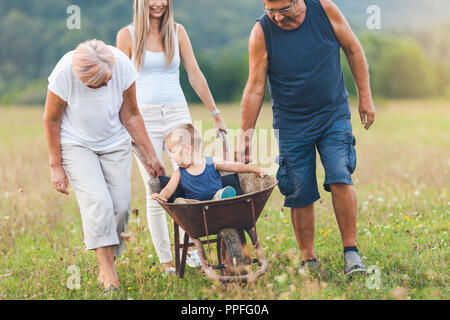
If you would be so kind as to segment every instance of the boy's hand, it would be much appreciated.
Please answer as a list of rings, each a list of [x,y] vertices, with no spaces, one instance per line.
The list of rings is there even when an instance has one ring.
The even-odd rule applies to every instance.
[[[162,202],[167,202],[169,201],[160,194],[156,194],[158,193],[154,194],[151,195],[153,201],[154,200],[158,200]]]
[[[256,172],[255,172],[258,176],[262,178],[267,175],[263,169],[261,168],[256,168]]]

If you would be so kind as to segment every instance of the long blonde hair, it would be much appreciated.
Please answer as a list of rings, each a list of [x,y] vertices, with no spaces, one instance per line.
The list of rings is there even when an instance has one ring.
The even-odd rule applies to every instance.
[[[141,71],[143,65],[145,60],[146,44],[146,40],[147,36],[150,31],[150,17],[149,0],[134,0],[134,14],[133,21],[135,45],[133,49],[134,63],[137,70]],[[167,0],[168,4],[164,15],[161,20],[159,31],[161,33],[164,51],[167,62],[167,66],[171,65],[175,52],[175,25],[173,11],[172,0]]]

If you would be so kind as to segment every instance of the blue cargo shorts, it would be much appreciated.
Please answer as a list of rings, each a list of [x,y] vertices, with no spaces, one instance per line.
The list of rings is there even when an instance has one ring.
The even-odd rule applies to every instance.
[[[308,137],[283,137],[278,138],[280,156],[278,160],[279,168],[277,175],[278,185],[281,193],[285,196],[285,206],[292,208],[300,208],[305,207],[315,202],[320,199],[316,175],[316,148],[319,153],[322,164],[325,170],[325,175],[324,188],[327,192],[331,191],[330,184],[344,184],[353,185],[351,176],[356,167],[356,153],[355,149],[356,141],[352,133],[352,127],[349,119],[343,119],[335,122],[322,133]]]

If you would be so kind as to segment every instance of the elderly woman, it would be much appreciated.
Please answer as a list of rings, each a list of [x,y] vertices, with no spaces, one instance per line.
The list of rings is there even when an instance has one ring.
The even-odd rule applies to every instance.
[[[128,57],[115,47],[105,45],[102,41],[92,40],[81,44],[73,51],[67,53],[58,63],[49,78],[48,94],[45,108],[44,123],[49,152],[49,160],[52,184],[56,190],[64,194],[68,194],[68,181],[70,180],[80,208],[86,249],[96,251],[100,270],[98,281],[105,286],[105,292],[118,291],[119,282],[115,267],[115,258],[124,252],[124,241],[120,235],[126,230],[131,199],[130,175],[132,162],[130,135],[146,159],[145,166],[153,176],[165,175],[164,170],[148,137],[136,100],[135,81],[138,75]]]

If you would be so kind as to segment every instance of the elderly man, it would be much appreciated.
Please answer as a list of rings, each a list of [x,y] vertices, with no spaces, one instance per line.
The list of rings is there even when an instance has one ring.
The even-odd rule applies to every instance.
[[[67,195],[68,181],[70,180],[81,211],[85,243],[87,249],[96,251],[100,269],[99,282],[104,285],[106,293],[118,291],[119,282],[114,261],[124,250],[124,241],[120,234],[126,231],[131,199],[130,177],[132,164],[130,135],[147,160],[144,165],[152,175],[164,175],[164,170],[156,155],[148,136],[136,102],[135,81],[138,75],[128,57],[119,50],[98,40],[92,40],[81,44],[75,50],[68,53],[59,61],[49,78],[49,84],[44,119],[44,124],[49,152],[52,185],[58,191]]]
[[[340,47],[344,50],[358,88],[360,119],[367,130],[374,123],[375,110],[370,88],[368,68],[363,50],[342,13],[330,0],[264,0],[266,14],[259,19],[251,33],[249,43],[249,79],[242,98],[242,131],[236,154],[238,160],[249,162],[251,137],[263,102],[268,76],[273,105],[274,125],[279,143],[279,169],[277,176],[281,193],[286,196],[285,206],[291,208],[291,219],[303,260],[301,268],[318,266],[314,251],[314,203],[320,198],[316,178],[316,148],[319,153],[325,172],[324,189],[331,193],[334,210],[340,230],[344,248],[345,274],[366,270],[365,266],[359,255],[356,241],[357,201],[351,177],[356,165],[355,141],[350,120],[351,116],[340,59]]]

